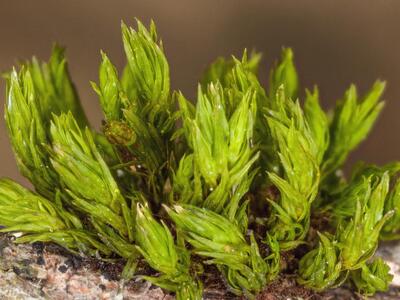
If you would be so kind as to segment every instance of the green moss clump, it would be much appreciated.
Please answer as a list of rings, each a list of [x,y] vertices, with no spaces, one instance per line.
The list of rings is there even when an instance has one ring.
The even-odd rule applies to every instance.
[[[348,282],[365,295],[386,290],[391,279],[388,266],[379,257],[372,260],[380,239],[398,239],[400,235],[400,185],[397,179],[400,163],[393,163],[382,167],[366,164],[357,165],[348,180],[339,172],[348,156],[367,136],[383,107],[381,99],[385,84],[378,80],[364,96],[359,97],[355,87],[351,86],[332,112],[326,113],[320,106],[318,89],[304,92],[304,102],[299,100],[299,83],[291,49],[283,49],[282,58],[272,69],[268,88],[264,88],[256,77],[261,55],[243,53],[243,58],[219,58],[206,71],[198,88],[197,101],[188,101],[180,91],[171,91],[168,63],[153,22],[148,28],[138,21],[136,30],[122,24],[122,34],[127,63],[121,75],[102,51],[98,83],[92,83],[104,113],[103,132],[95,132],[88,123],[69,75],[63,49],[56,46],[48,63],[39,63],[35,58],[22,64],[7,75],[5,119],[18,166],[22,174],[33,183],[34,193],[7,179],[0,179],[0,223],[3,232],[22,232],[16,243],[54,242],[79,255],[95,255],[102,258],[121,257],[127,261],[123,274],[126,279],[134,276],[137,262],[143,258],[158,276],[144,278],[176,294],[178,299],[202,299],[201,273],[209,265],[215,265],[225,278],[226,285],[233,293],[251,298],[278,277],[288,258],[294,255],[299,261],[296,272],[299,284],[320,291]]]

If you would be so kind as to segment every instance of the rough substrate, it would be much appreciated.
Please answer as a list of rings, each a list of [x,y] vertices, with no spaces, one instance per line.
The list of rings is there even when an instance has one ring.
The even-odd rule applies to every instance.
[[[4,300],[25,299],[83,300],[100,299],[104,300],[109,299],[171,300],[175,298],[161,289],[137,278],[127,282],[120,279],[119,275],[122,269],[122,262],[107,263],[96,260],[84,259],[70,254],[55,245],[44,245],[40,243],[29,245],[14,245],[6,235],[0,235],[0,299]],[[345,288],[336,289],[324,294],[317,294],[297,285],[293,277],[287,276],[277,280],[266,288],[257,299],[269,300],[292,299],[362,299],[358,295]],[[400,299],[400,243],[393,243],[382,246],[378,251],[390,265],[392,272],[395,276],[393,283],[389,292],[377,295],[368,299]],[[240,299],[227,292],[223,282],[216,273],[206,276],[204,298],[208,300],[215,299]]]

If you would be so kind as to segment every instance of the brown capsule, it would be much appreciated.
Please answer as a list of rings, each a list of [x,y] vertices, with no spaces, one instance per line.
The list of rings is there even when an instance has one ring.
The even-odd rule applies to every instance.
[[[134,132],[125,122],[115,121],[110,121],[104,126],[103,130],[106,137],[109,142],[113,144],[127,146],[131,145],[135,142],[136,138],[136,136]]]

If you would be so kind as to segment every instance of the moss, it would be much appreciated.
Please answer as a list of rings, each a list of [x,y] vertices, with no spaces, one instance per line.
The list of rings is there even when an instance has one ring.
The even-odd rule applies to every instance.
[[[162,287],[176,293],[180,299],[201,299],[204,265],[213,265],[223,276],[230,292],[252,298],[284,272],[296,274],[298,283],[315,290],[321,291],[349,282],[362,292],[370,294],[386,289],[391,278],[383,260],[370,261],[381,239],[397,239],[399,232],[399,184],[396,180],[400,165],[395,163],[380,167],[367,164],[357,165],[348,180],[339,172],[348,156],[367,136],[383,107],[381,99],[385,84],[378,80],[364,96],[359,97],[354,86],[349,88],[334,110],[327,113],[321,108],[318,89],[306,90],[303,102],[292,49],[283,49],[281,58],[271,70],[269,87],[264,88],[256,77],[261,54],[244,52],[243,58],[220,58],[208,68],[198,88],[197,101],[189,101],[180,91],[171,91],[168,62],[153,22],[148,29],[138,21],[136,30],[122,23],[122,34],[127,63],[121,75],[104,52],[100,55],[99,83],[91,83],[99,97],[104,116],[103,132],[95,132],[88,123],[69,75],[63,49],[55,47],[49,62],[41,64],[35,59],[12,70],[7,76],[5,120],[19,169],[34,185],[34,193],[7,179],[0,179],[0,224],[3,232],[22,232],[16,243],[54,242],[75,253],[106,260],[119,257],[127,261],[122,274],[126,279],[134,276],[138,262],[143,259],[159,276],[143,277]]]

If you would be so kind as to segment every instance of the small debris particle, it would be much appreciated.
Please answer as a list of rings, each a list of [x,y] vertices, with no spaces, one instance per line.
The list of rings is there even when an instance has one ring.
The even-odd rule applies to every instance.
[[[36,242],[32,244],[32,248],[39,254],[42,254],[44,249],[44,244],[40,242]]]
[[[69,268],[65,265],[61,265],[58,269],[60,272],[65,273],[68,269]]]
[[[21,271],[18,267],[14,266],[13,265],[13,270],[16,275],[20,275],[21,273]]]
[[[37,264],[40,265],[45,265],[46,262],[45,261],[43,257],[43,256],[40,255],[40,257],[39,255],[36,261]]]
[[[69,267],[70,268],[78,269],[80,268],[82,264],[82,260],[76,257],[72,257],[68,258],[65,262],[65,265]]]

